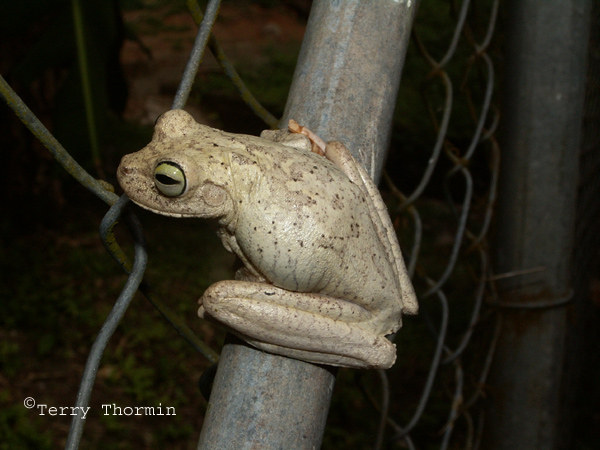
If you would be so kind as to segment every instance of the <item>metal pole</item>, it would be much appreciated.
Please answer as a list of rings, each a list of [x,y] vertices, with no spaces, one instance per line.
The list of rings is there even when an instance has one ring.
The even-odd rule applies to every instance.
[[[374,175],[379,176],[390,134],[391,122],[403,63],[417,2],[413,0],[390,2],[350,0],[342,2],[314,0],[282,126],[291,118],[310,128],[326,140],[337,139],[343,141]],[[261,352],[239,342],[230,342],[224,348],[212,392],[198,446],[198,450],[261,449],[316,449],[320,448],[335,377],[334,372],[327,368]]]
[[[483,448],[522,450],[556,448],[561,427],[559,416],[567,330],[567,304],[572,292],[571,276],[579,152],[581,137],[590,0],[509,0],[505,17],[507,37],[503,116],[503,153],[495,246],[495,273],[513,273],[498,285],[501,303],[521,308],[502,308],[503,328],[490,378],[490,397]]]
[[[419,0],[401,0],[390,2],[356,0],[337,2],[320,0],[313,2],[312,10],[282,123],[291,118],[306,126],[326,140],[338,140],[344,143],[357,159],[362,162],[375,181],[379,179],[390,139],[391,127],[399,83],[414,18]]]

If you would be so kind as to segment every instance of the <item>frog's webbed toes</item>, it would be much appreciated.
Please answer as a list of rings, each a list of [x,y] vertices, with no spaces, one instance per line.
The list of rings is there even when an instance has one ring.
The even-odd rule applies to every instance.
[[[325,156],[325,153],[327,144],[317,135],[309,129],[307,127],[299,125],[294,119],[290,119],[288,124],[288,128],[291,133],[296,134],[300,134],[305,136],[309,138],[312,144],[312,151],[322,156]]]

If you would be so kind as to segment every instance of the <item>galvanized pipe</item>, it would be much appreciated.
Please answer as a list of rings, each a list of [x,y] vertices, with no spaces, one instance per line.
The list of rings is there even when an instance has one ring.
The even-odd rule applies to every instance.
[[[390,137],[391,123],[404,58],[417,5],[415,0],[379,1],[348,0],[344,1],[314,0],[282,125],[293,118],[327,140],[341,140],[365,166],[375,179],[379,178]],[[198,446],[198,450],[279,449],[316,449],[320,448],[335,378],[334,371],[327,368],[261,352],[239,342],[229,342],[223,349]]]
[[[503,327],[489,381],[489,406],[486,419],[486,433],[483,448],[520,450],[556,448],[561,426],[559,422],[561,387],[565,356],[565,343],[568,324],[565,303],[571,292],[571,276],[579,152],[581,136],[590,0],[510,0],[505,14],[507,40],[502,119],[502,163],[494,250],[496,274],[513,273],[498,283],[501,304],[513,307],[502,310]]]
[[[390,139],[391,126],[401,74],[418,0],[375,1],[352,0],[348,1],[314,1],[311,14],[282,122],[282,127],[290,118],[307,127],[326,140],[339,140],[347,146],[377,182],[380,175]]]

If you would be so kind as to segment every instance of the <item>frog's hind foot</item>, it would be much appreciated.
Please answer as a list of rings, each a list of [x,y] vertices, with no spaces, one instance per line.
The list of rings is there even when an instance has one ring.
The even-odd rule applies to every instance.
[[[302,134],[308,137],[312,144],[312,151],[322,156],[326,156],[326,148],[327,144],[317,135],[306,127],[299,125],[294,119],[290,119],[288,124],[288,128],[290,132],[298,134]]]

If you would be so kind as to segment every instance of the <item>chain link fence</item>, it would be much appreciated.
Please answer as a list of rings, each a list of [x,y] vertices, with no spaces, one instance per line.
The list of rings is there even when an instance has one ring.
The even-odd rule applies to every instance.
[[[399,445],[418,449],[435,443],[416,438],[429,426],[429,436],[441,435],[439,448],[478,448],[483,422],[479,401],[483,398],[485,382],[493,356],[494,346],[500,327],[483,301],[493,297],[493,279],[490,275],[487,240],[496,194],[500,156],[500,150],[495,136],[499,110],[493,104],[495,68],[489,50],[496,24],[499,2],[465,2],[459,4],[421,4],[414,29],[413,56],[427,62],[428,72],[420,77],[419,90],[429,117],[430,130],[421,129],[425,136],[437,136],[430,150],[421,149],[427,156],[427,163],[420,168],[421,177],[416,188],[398,190],[392,182],[391,170],[385,175],[391,192],[399,201],[399,209],[409,216],[413,235],[402,242],[412,277],[420,287],[420,314],[430,333],[432,347],[430,369],[420,397],[409,419],[403,414],[382,417],[394,430],[392,440]],[[444,8],[448,13],[437,26],[447,34],[426,35],[428,20],[440,19],[434,8]],[[427,408],[448,411],[431,422],[424,419]],[[409,58],[402,80],[411,78]],[[399,339],[408,338],[410,330],[400,332]],[[382,385],[395,384],[392,376]],[[400,92],[399,107],[406,101]],[[392,397],[387,400],[392,405],[396,400]]]
[[[440,0],[420,3],[398,100],[397,125],[382,188],[400,237],[401,246],[420,301],[419,317],[405,319],[404,328],[394,337],[399,351],[397,366],[387,372],[344,372],[339,375],[338,388],[342,393],[359,388],[376,413],[364,424],[375,448],[478,448],[484,422],[481,400],[485,397],[485,383],[494,354],[494,347],[501,328],[492,306],[497,304],[493,281],[515,274],[491,274],[487,240],[494,207],[500,160],[500,149],[496,139],[499,110],[494,103],[495,69],[491,48],[498,16],[499,0],[479,0],[456,2]],[[207,43],[244,99],[272,127],[278,122],[250,94],[210,32],[218,11],[218,2],[210,1],[203,19],[196,2],[187,2],[201,29],[172,107],[181,107],[185,104]],[[89,189],[108,203],[115,204],[116,197],[95,180],[80,171],[24,105],[15,107],[24,122],[50,147],[57,149],[56,158]],[[76,406],[86,406],[101,357],[101,350],[91,356]],[[212,361],[217,357],[156,300],[155,304],[193,346]],[[338,433],[326,435],[325,448],[355,448],[352,440]],[[76,418],[66,448],[77,448],[85,422]],[[354,430],[336,416],[335,399],[330,422],[351,435]],[[107,246],[114,255],[115,242],[110,234],[115,223],[108,223],[105,233]],[[112,333],[108,329],[96,343],[103,348]],[[3,97],[14,105],[15,97],[4,84]],[[596,183],[597,160],[588,178]],[[597,130],[587,141],[590,146],[597,145]],[[122,255],[117,257],[118,262],[130,270]],[[598,234],[587,233],[591,240]]]

